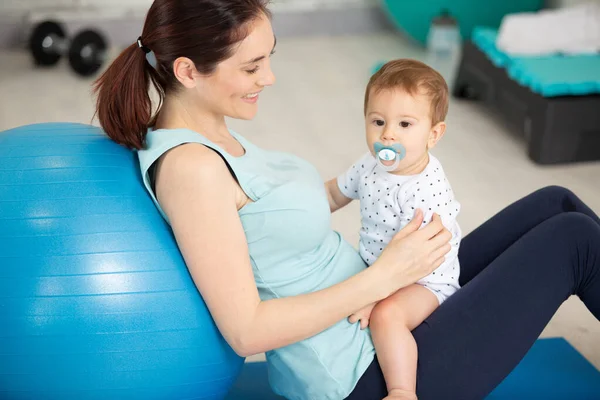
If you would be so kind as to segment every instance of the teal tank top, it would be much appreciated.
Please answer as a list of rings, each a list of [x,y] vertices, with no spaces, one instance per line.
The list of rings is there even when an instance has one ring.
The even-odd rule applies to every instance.
[[[367,267],[355,249],[331,228],[331,214],[324,184],[316,168],[306,161],[291,154],[261,149],[235,132],[230,133],[245,149],[244,156],[234,157],[200,134],[186,129],[159,130],[148,130],[146,149],[138,152],[143,181],[148,191],[164,218],[168,221],[154,194],[150,171],[154,162],[169,149],[185,143],[200,143],[218,152],[228,164],[247,196],[254,201],[238,211],[246,237],[255,281],[262,301],[318,291],[345,280]],[[270,386],[275,392],[289,399],[305,400],[310,399],[340,400],[348,396],[373,359],[375,353],[369,330],[361,330],[358,324],[351,324],[343,319],[321,333],[299,342],[266,353]]]

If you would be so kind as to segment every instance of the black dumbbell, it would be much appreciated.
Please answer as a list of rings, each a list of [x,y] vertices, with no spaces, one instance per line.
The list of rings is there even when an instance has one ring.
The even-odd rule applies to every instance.
[[[106,58],[107,45],[105,40],[98,32],[91,30],[84,30],[77,34],[73,39],[70,46],[68,56],[69,63],[72,69],[81,76],[87,76],[92,75],[100,69]]]
[[[68,49],[68,43],[66,39],[66,35],[61,25],[53,21],[45,21],[35,27],[30,37],[29,45],[34,61],[36,65],[45,66],[55,65],[59,61],[61,57]]]
[[[45,21],[36,26],[33,31],[30,38],[30,48],[34,61],[36,65],[46,66],[55,65],[63,55],[67,55],[70,66],[76,73],[82,76],[87,76],[92,75],[100,69],[106,58],[107,44],[105,40],[98,32],[91,30],[85,30],[80,32],[70,41],[66,36],[64,30],[59,23],[52,21]]]

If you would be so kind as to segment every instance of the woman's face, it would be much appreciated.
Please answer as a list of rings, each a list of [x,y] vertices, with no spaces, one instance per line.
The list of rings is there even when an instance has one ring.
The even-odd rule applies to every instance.
[[[275,78],[270,66],[270,56],[274,53],[275,39],[269,17],[262,16],[251,23],[249,35],[234,47],[234,54],[228,59],[218,64],[215,72],[209,76],[204,77],[196,87],[198,99],[202,108],[208,110],[216,115],[247,120],[251,119],[256,115],[259,98],[259,93],[266,87],[274,84]]]

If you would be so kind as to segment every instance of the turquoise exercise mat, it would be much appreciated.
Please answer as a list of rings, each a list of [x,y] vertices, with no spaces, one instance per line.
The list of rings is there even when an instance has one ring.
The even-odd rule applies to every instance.
[[[488,396],[486,400],[526,400],[600,400],[600,372],[563,338],[539,339],[520,363],[504,381]]]
[[[512,56],[502,51],[496,47],[497,29],[483,27],[477,27],[473,30],[472,41],[497,67],[505,68],[511,79],[545,97],[590,95],[600,93],[600,54],[582,55],[559,55],[527,57],[523,56]]]
[[[505,380],[488,396],[486,400],[600,400],[600,372],[567,342],[563,338],[538,339],[521,362]],[[242,372],[226,400],[286,400],[273,394],[269,387],[267,377],[266,362],[246,363]]]

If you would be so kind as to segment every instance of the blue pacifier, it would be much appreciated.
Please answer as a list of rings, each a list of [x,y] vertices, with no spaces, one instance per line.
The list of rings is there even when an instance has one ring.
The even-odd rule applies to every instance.
[[[401,160],[405,157],[406,153],[406,149],[400,144],[394,144],[390,146],[386,146],[381,143],[377,142],[374,145],[374,149],[376,157],[377,162],[381,168],[388,172],[395,170],[398,166]],[[381,161],[391,161],[394,160],[394,164],[387,166]]]

